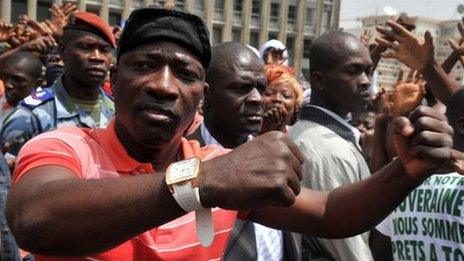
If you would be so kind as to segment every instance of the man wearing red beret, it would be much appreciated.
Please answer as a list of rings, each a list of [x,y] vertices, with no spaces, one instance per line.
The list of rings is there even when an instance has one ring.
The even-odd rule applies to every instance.
[[[110,67],[111,51],[115,46],[115,40],[110,26],[95,14],[84,12],[77,12],[70,19],[68,25],[64,27],[63,41],[60,47],[60,55],[65,63],[64,72],[50,87],[36,91],[22,101],[16,110],[7,117],[0,132],[2,145],[8,144],[10,154],[16,155],[23,144],[34,136],[61,126],[98,127],[105,127],[114,113],[114,103],[101,89]]]

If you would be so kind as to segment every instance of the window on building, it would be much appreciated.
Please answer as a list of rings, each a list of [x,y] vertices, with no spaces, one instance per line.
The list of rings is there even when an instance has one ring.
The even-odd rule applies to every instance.
[[[233,10],[237,12],[241,12],[242,10],[242,6],[243,0],[234,0],[234,5]]]
[[[224,9],[225,3],[224,5],[224,0],[215,0],[215,4],[214,7],[216,10],[223,11]]]
[[[314,26],[315,22],[314,24],[315,16],[315,9],[311,8],[307,8],[306,11],[305,24],[309,26]]]
[[[462,78],[461,77],[457,77],[454,79],[458,82],[461,82]]]
[[[120,13],[116,12],[110,12],[109,15],[109,21],[108,21],[110,25],[114,26],[115,25],[119,26],[121,23],[122,17]]]
[[[175,2],[176,8],[183,10],[185,9],[185,0],[176,0]]]
[[[14,24],[17,20],[18,20],[19,16],[28,14],[27,13],[27,4],[26,0],[12,0],[11,7],[11,19]]]
[[[99,15],[100,11],[100,6],[94,5],[87,5],[86,7],[86,11],[94,14]]]
[[[303,76],[309,79],[310,61],[309,63],[310,57],[310,49],[312,41],[310,39],[306,39],[304,40],[303,49],[303,55],[301,67],[302,72]]]
[[[258,49],[259,47],[259,33],[257,32],[251,32],[250,35],[250,45]]]
[[[297,9],[295,5],[289,5],[288,10],[288,21],[289,23],[293,23],[294,24],[296,20],[297,14]]]
[[[204,13],[205,6],[204,5],[204,0],[195,0],[194,5],[194,13],[197,15],[201,17],[203,17]]]
[[[294,45],[295,39],[293,36],[288,36],[286,42],[286,44],[287,50],[292,51],[294,49]]]
[[[261,12],[261,1],[253,0],[252,3],[252,15],[254,15],[259,16]]]
[[[294,58],[293,56],[294,52],[294,48],[295,38],[292,36],[288,36],[287,38],[286,45],[288,53],[289,58],[288,59],[290,65],[293,65],[294,63]]]
[[[270,20],[273,22],[278,22],[280,10],[280,4],[278,3],[271,3],[270,10]]]
[[[204,6],[204,0],[195,0],[195,7],[198,7],[203,8]]]
[[[268,34],[268,39],[270,40],[279,38],[278,37],[278,36],[276,32],[271,32]]]
[[[232,41],[235,42],[241,42],[241,30],[237,28],[236,28],[232,30]]]
[[[142,0],[133,0],[132,3],[132,8],[134,9],[139,8],[145,5],[145,2]]]
[[[329,29],[331,25],[332,15],[332,6],[330,5],[324,5],[324,7],[322,19],[322,27],[326,29],[327,30]]]
[[[48,10],[51,6],[51,2],[45,1],[38,1],[37,6],[37,21],[43,21],[50,18],[50,13]]]
[[[213,30],[213,45],[216,44],[220,43],[222,40],[222,28],[220,27],[214,27]]]
[[[312,40],[310,39],[305,39],[303,45],[303,57],[308,58],[310,58],[310,50],[312,42]]]

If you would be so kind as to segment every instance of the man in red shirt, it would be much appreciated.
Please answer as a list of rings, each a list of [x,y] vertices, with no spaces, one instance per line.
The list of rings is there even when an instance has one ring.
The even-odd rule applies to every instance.
[[[24,146],[18,157],[7,208],[7,217],[17,241],[22,248],[36,254],[36,260],[215,260],[221,259],[227,239],[236,217],[285,230],[326,237],[344,237],[367,231],[404,199],[406,195],[426,177],[451,159],[451,129],[443,116],[424,106],[409,116],[398,119],[395,139],[400,157],[367,180],[329,192],[318,192],[300,187],[302,156],[297,146],[282,133],[269,132],[221,156],[224,151],[214,147],[201,148],[196,141],[187,141],[183,137],[193,120],[199,103],[208,87],[204,80],[211,55],[207,30],[199,17],[179,11],[151,8],[134,10],[121,36],[118,52],[118,63],[111,75],[115,98],[116,116],[106,129],[86,130],[75,128],[61,129],[38,136]]]

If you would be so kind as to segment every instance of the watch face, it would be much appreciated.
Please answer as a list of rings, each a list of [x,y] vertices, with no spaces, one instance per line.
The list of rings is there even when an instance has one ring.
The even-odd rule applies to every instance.
[[[190,159],[174,163],[169,166],[166,172],[166,181],[167,185],[170,185],[185,181],[192,180],[196,178],[198,174],[200,160],[196,157]]]

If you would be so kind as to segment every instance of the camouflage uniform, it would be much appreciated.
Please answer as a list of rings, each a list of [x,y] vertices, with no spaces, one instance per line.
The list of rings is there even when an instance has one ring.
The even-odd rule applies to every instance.
[[[41,133],[65,126],[73,126],[94,128],[95,127],[105,127],[109,122],[114,113],[114,104],[112,99],[102,91],[99,98],[100,102],[100,122],[95,122],[88,113],[82,110],[70,102],[69,97],[62,83],[61,76],[50,87],[37,90],[20,102],[17,108],[5,118],[0,133],[2,147],[7,141],[10,145],[9,154],[17,155],[21,147],[31,138]]]

